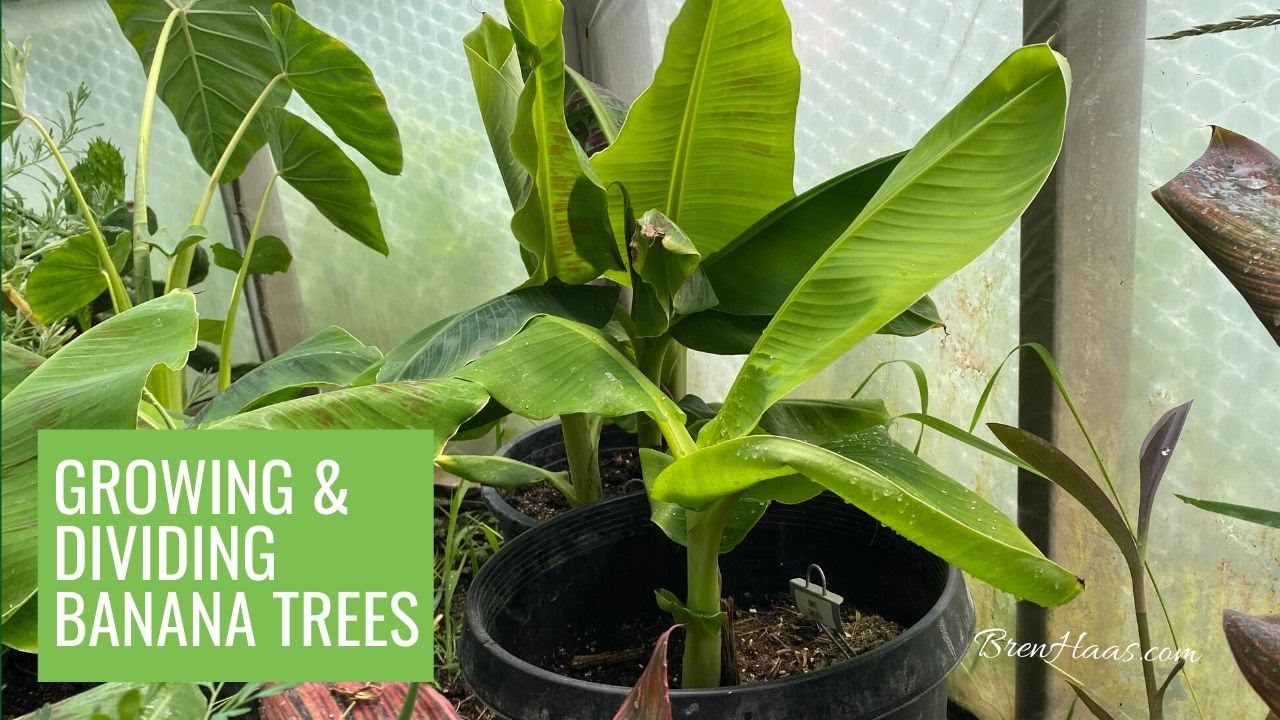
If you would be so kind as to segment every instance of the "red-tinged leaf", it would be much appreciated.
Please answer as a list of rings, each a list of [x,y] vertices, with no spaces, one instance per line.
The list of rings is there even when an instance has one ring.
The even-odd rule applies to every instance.
[[[1145,547],[1152,510],[1157,491],[1171,458],[1183,428],[1192,403],[1188,402],[1165,413],[1151,429],[1141,445],[1139,461],[1140,468],[1141,488],[1137,533],[1139,547]]]
[[[1276,341],[1280,345],[1280,159],[1260,144],[1224,128],[1214,126],[1209,147],[1197,161],[1152,194],[1156,200],[1238,290]]]
[[[1256,617],[1226,609],[1223,614],[1223,628],[1228,644],[1243,675],[1273,713],[1280,714],[1280,616]]]
[[[667,652],[671,634],[681,626],[676,624],[662,634],[657,643],[650,660],[637,683],[628,694],[622,706],[612,720],[672,720],[672,712],[668,688],[668,663]]]
[[[1000,442],[1013,453],[1076,499],[1102,526],[1112,538],[1132,571],[1140,568],[1142,563],[1137,546],[1118,510],[1098,484],[1067,455],[1043,438],[1019,428],[990,422],[988,427]]]

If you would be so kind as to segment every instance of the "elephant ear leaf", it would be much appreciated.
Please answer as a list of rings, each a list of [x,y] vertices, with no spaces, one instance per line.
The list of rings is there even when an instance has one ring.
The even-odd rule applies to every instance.
[[[2,88],[3,96],[0,100],[0,140],[7,140],[22,122],[25,109],[25,67],[31,44],[30,39],[25,40],[21,49],[9,41],[6,35],[0,32],[0,45],[3,45],[2,68]]]
[[[260,18],[271,13],[273,6],[292,7],[292,0],[191,0],[178,4],[162,0],[107,0],[122,31],[139,56],[145,73],[150,67],[162,30],[171,27],[159,79],[159,95],[188,140],[195,158],[205,172],[212,174],[235,132],[261,95],[266,92],[265,107],[282,106],[292,94],[288,84],[279,82],[280,68],[273,44]],[[233,180],[267,139],[260,123],[251,123],[233,151],[220,179],[223,183]],[[165,23],[173,15],[172,26]]]
[[[133,429],[137,426],[138,405],[146,379],[155,366],[162,364],[177,370],[182,367],[190,350],[196,346],[197,324],[194,294],[180,290],[142,304],[96,325],[39,365],[5,397],[0,415],[2,443],[0,493],[3,497],[2,546],[6,575],[0,587],[0,617],[8,622],[36,593],[37,434],[44,429]]]
[[[337,137],[355,149],[384,173],[398,176],[403,168],[403,154],[398,128],[388,109],[386,99],[365,62],[344,44],[303,19],[287,4],[275,4],[271,11],[271,31],[279,64],[287,82],[333,131]]]
[[[1153,193],[1155,199],[1238,290],[1276,342],[1280,345],[1280,158],[1253,140],[1223,128],[1214,126],[1209,146],[1199,159]]]
[[[1069,85],[1066,61],[1045,44],[1017,49],[930,130],[899,162],[846,231],[828,248],[786,298],[752,350],[726,396],[722,413],[700,434],[700,444],[720,442],[750,432],[766,408],[913,305],[938,284],[987,250],[1024,210],[1044,182],[1061,149]]]
[[[271,140],[271,150],[279,176],[310,202],[320,213],[341,230],[362,244],[384,255],[389,253],[377,209],[365,176],[359,168],[333,140],[302,118],[281,108],[273,113]]]

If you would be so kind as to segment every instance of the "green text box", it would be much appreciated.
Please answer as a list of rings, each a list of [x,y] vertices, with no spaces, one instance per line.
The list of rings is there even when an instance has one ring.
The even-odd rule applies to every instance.
[[[249,431],[44,431],[39,435],[39,672],[41,681],[420,681],[432,678],[433,579],[432,440],[430,431]],[[64,574],[60,580],[56,546],[63,533]],[[333,510],[333,500],[345,490],[345,514]],[[181,483],[177,472],[185,460],[192,482]],[[94,545],[100,552],[98,580],[92,577]],[[197,490],[193,471],[204,460],[203,478]],[[148,508],[153,469],[156,506]],[[323,493],[320,475],[331,480],[330,494]],[[79,547],[85,547],[83,570],[78,574]],[[179,489],[175,508],[169,488]],[[246,614],[254,643],[244,631]],[[57,474],[64,467],[61,495]],[[232,467],[244,480],[231,479]],[[246,493],[252,475],[255,492]]]

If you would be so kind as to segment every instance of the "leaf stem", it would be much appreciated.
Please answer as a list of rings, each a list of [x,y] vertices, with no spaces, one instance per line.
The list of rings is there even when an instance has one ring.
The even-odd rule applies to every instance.
[[[686,523],[688,530],[688,553],[687,566],[688,592],[686,606],[694,615],[713,616],[721,611],[721,580],[718,564],[719,551],[725,526],[738,499],[738,493],[717,500],[707,511],[686,511]],[[717,628],[714,632],[701,623],[689,623],[686,627],[686,641],[683,660],[682,675],[684,688],[717,687],[721,681],[721,631]]]
[[[100,269],[106,278],[109,292],[115,312],[119,314],[130,308],[131,304],[100,228],[70,168],[49,132],[36,117],[23,114],[24,119],[30,122],[50,150],[52,156],[58,164],[77,203],[96,246],[99,258]]]
[[[167,409],[150,390],[144,386],[142,392],[143,398],[155,408],[161,416],[162,421],[168,430],[176,430],[177,427],[170,416]]]
[[[149,150],[155,104],[161,72],[169,38],[173,25],[181,10],[175,7],[167,17],[159,35],[150,67],[140,115],[134,181],[132,248],[134,289],[140,303],[151,299],[152,292],[150,269],[150,247],[145,241],[149,234],[148,201],[148,178]]]
[[[1131,577],[1134,607],[1140,647],[1143,654],[1141,661],[1150,720],[1163,720],[1163,708],[1158,695],[1158,686],[1153,663],[1149,656],[1152,648],[1145,594],[1146,575],[1141,565],[1131,569]]]
[[[203,224],[214,195],[221,183],[221,178],[239,143],[251,125],[257,114],[266,103],[277,83],[286,77],[285,73],[279,73],[268,82],[246,114],[230,139],[211,175],[189,223],[190,226],[198,226]],[[173,259],[166,282],[166,292],[186,286],[194,254],[194,246],[182,250]]]
[[[278,171],[268,181],[257,210],[243,258],[236,277],[224,322],[220,344],[218,385],[220,391],[227,388],[231,381],[231,363],[232,345],[239,304],[247,278],[256,244],[259,237],[261,224],[275,182],[279,176]]]

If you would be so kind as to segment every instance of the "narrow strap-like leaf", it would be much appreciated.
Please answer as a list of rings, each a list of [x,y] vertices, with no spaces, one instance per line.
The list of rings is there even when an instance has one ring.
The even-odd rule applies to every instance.
[[[1138,514],[1137,539],[1140,548],[1145,548],[1153,505],[1158,488],[1170,461],[1192,404],[1188,402],[1165,413],[1151,429],[1141,445],[1139,460],[1141,487],[1140,502]]]

